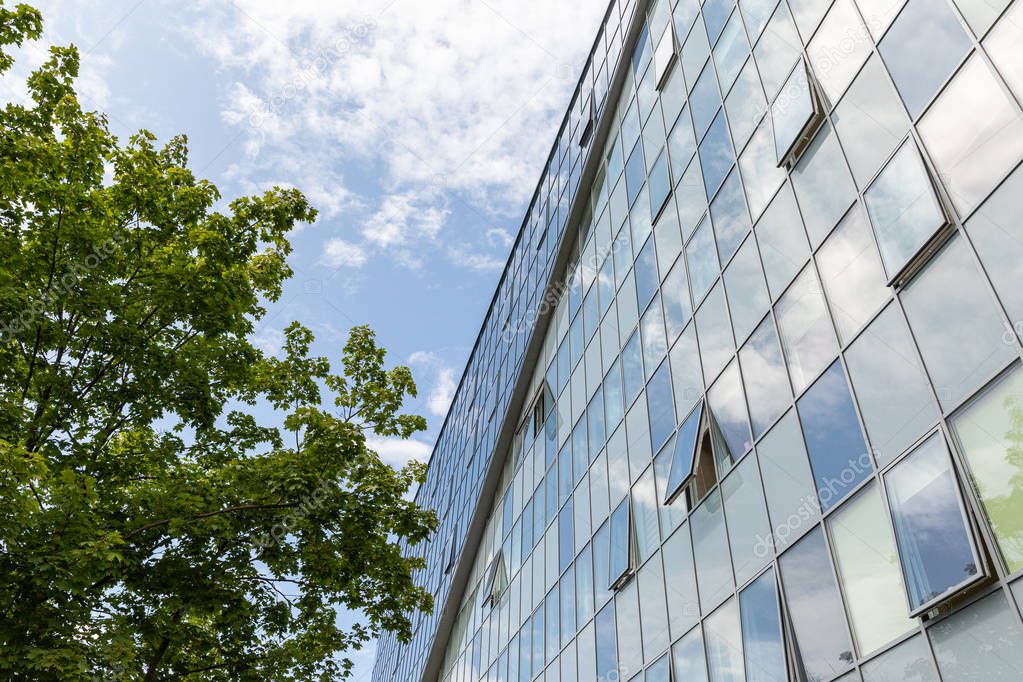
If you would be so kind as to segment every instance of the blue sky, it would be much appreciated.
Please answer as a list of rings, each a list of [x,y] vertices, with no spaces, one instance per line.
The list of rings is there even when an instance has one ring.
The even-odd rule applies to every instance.
[[[44,40],[24,48],[15,71],[0,81],[2,100],[24,99],[23,76],[44,59],[47,45],[75,43],[83,53],[79,90],[84,107],[107,112],[113,132],[123,138],[143,127],[165,140],[179,132],[189,136],[192,170],[216,183],[226,199],[278,184],[300,187],[320,211],[320,219],[292,234],[294,277],[257,331],[256,342],[273,352],[284,328],[294,318],[315,330],[318,352],[335,359],[351,325],[370,323],[393,361],[412,365],[421,393],[414,409],[427,417],[430,429],[413,442],[378,441],[373,444],[392,463],[428,455],[483,318],[510,247],[606,5],[605,0],[560,0],[524,3],[511,0],[383,0],[374,3],[345,0],[196,0],[185,2],[162,0],[35,0],[45,19]],[[368,679],[373,652],[364,652],[357,660],[356,680]]]

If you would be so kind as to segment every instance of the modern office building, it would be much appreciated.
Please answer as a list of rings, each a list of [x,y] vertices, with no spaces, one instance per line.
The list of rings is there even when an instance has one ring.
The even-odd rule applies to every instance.
[[[415,618],[416,635],[407,645],[382,637],[373,679],[429,682],[758,681],[1023,681],[1023,185],[1023,0],[705,0],[615,0],[606,14],[439,438],[417,500],[436,509],[441,522],[418,580],[437,596],[434,614]]]

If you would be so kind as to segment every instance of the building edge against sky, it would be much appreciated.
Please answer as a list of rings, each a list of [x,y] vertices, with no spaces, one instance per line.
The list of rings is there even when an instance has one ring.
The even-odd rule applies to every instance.
[[[428,566],[415,577],[436,596],[434,614],[414,616],[415,637],[403,646],[387,633],[379,643],[373,679],[470,681],[669,680],[1023,680],[1023,371],[1020,341],[1023,323],[1023,0],[705,0],[611,2],[435,446],[418,502],[436,508],[442,524],[425,550]]]

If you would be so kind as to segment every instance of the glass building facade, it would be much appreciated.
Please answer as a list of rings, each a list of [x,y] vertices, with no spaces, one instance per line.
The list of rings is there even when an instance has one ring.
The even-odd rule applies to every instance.
[[[529,208],[416,498],[442,520],[417,579],[435,594],[435,612],[414,615],[415,637],[407,644],[382,636],[372,679],[468,682],[764,681],[1023,680],[1023,119],[1023,0],[615,0],[609,8]]]

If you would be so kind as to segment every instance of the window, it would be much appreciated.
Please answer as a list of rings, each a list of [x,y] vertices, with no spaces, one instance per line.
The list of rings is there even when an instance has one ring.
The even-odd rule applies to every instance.
[[[644,365],[647,378],[651,376],[667,352],[667,346],[662,309],[660,303],[659,294],[654,299],[643,315],[641,322],[641,328]]]
[[[1023,194],[1023,166],[1014,172],[966,223],[965,227],[1005,307],[1010,319],[1014,321],[1023,321],[1023,268],[1018,267],[1023,260],[1023,220],[1019,220],[1019,201]]]
[[[636,556],[635,565],[639,565],[645,562],[659,546],[660,542],[658,511],[659,506],[656,493],[653,468],[649,466],[636,483],[632,490],[632,507],[633,525],[636,541]]]
[[[731,563],[720,494],[718,490],[713,490],[694,511],[689,519],[693,537],[693,550],[697,575],[697,582],[702,610],[706,613],[713,609],[731,593],[734,584],[731,568]]]
[[[1005,681],[1023,679],[1023,633],[1002,591],[1000,590],[932,627],[929,634],[943,682],[973,682],[978,680]]]
[[[583,107],[583,120],[581,124],[581,129],[579,139],[579,146],[584,148],[588,144],[593,132],[595,125],[595,121],[593,97],[592,91],[587,98]]]
[[[812,267],[806,267],[777,304],[776,311],[782,346],[786,357],[790,377],[796,393],[801,393],[834,358],[838,350],[838,345],[822,291]]]
[[[790,74],[801,53],[800,46],[801,42],[786,3],[779,3],[762,36],[754,50],[754,55],[768,99],[773,101],[776,95]]]
[[[654,217],[658,216],[670,194],[671,182],[666,152],[662,150],[654,162],[651,171],[649,183],[649,202],[650,214]]]
[[[865,193],[864,199],[877,236],[882,259],[889,279],[894,279],[943,227],[948,224],[948,220],[938,200],[929,176],[914,142],[909,138]]]
[[[710,206],[710,211],[721,263],[727,263],[732,257],[739,245],[751,228],[751,223],[743,192],[742,184],[738,171],[733,168]]]
[[[950,458],[940,433],[934,433],[884,476],[911,615],[923,613],[944,598],[984,576],[967,522],[963,505]]]
[[[841,598],[833,577],[831,564],[821,529],[819,525],[778,559],[782,583],[795,640],[794,645],[808,680],[829,680],[850,666],[854,658],[848,634]]]
[[[653,56],[654,66],[654,76],[656,80],[657,89],[661,89],[664,84],[670,68],[674,61],[676,56],[676,49],[674,32],[669,24],[658,40]]]
[[[696,313],[696,322],[700,352],[706,381],[709,385],[722,370],[733,354],[734,344],[723,288],[719,280],[714,286]]]
[[[730,141],[723,109],[720,109],[699,146],[699,154],[707,197],[711,199],[718,190],[735,161],[735,155]]]
[[[703,138],[714,119],[722,102],[712,67],[709,62],[697,80],[689,99],[697,139]],[[724,125],[723,118],[720,125]],[[701,162],[703,157],[701,153]]]
[[[791,402],[791,391],[772,315],[768,314],[747,342],[739,352],[739,358],[745,383],[754,437],[759,437]]]
[[[904,139],[909,126],[908,118],[879,58],[872,55],[832,114],[832,119],[858,186],[864,187],[893,149]]]
[[[917,624],[908,616],[895,544],[877,484],[872,483],[840,508],[827,520],[839,576],[854,636],[861,654],[868,654],[911,630]]]
[[[740,17],[739,12],[735,11],[731,16],[714,48],[713,53],[715,64],[722,91],[727,92],[733,83],[750,51]]]
[[[654,450],[659,449],[669,437],[674,429],[676,424],[669,366],[667,361],[663,361],[647,386],[647,402],[651,443]]]
[[[1000,20],[997,26],[985,39],[984,44],[992,60],[1018,98],[1023,99],[1023,63],[1019,58],[1018,46],[1023,42],[1023,5],[1013,4]],[[991,8],[987,3],[970,3],[985,9]],[[982,35],[984,31],[977,31],[978,35]],[[1001,5],[1004,0],[1000,0],[997,6]]]
[[[897,305],[891,303],[870,325],[865,333],[858,337],[845,354],[851,384],[857,398],[863,421],[879,466],[884,466],[892,461],[933,425],[937,415],[937,407],[932,396],[924,371],[917,356],[905,321]]]
[[[612,513],[610,518],[609,559],[608,586],[612,589],[617,589],[623,585],[631,575],[634,568],[636,549],[630,498],[626,498]]]
[[[879,50],[886,63],[893,80],[912,118],[917,118],[945,80],[949,77],[971,48],[971,42],[950,6],[945,0],[909,0],[879,44]]]
[[[739,341],[746,339],[768,309],[769,300],[755,238],[748,237],[740,248],[724,272],[724,279],[735,337]]]
[[[700,398],[703,393],[704,386],[702,378],[702,371],[694,323],[690,323],[671,349],[669,357],[674,395],[676,403],[676,414],[683,415],[688,413]]]
[[[629,156],[626,166],[625,173],[625,177],[628,195],[628,203],[630,207],[634,204],[645,181],[645,172],[643,152],[641,144],[637,142]]]
[[[481,586],[482,606],[485,607],[489,606],[494,607],[500,599],[507,587],[507,572],[504,560],[503,553],[500,549],[491,561]]]
[[[680,680],[707,681],[707,669],[702,632],[699,624],[672,647],[672,658],[676,679]],[[686,0],[681,0],[680,5],[684,4]]]
[[[1023,122],[1013,104],[980,56],[973,55],[921,120],[919,127],[921,137],[954,204],[963,217],[976,207],[997,183],[1023,156]]]
[[[453,567],[457,558],[456,547],[456,529],[452,529],[449,535],[445,546],[443,555],[444,559],[444,574],[449,574]]]
[[[661,288],[668,342],[673,342],[682,331],[692,315],[692,308],[689,297],[689,293],[685,263],[685,259],[680,255],[666,277]]]
[[[669,643],[669,626],[665,601],[665,582],[661,562],[655,559],[643,565],[637,576],[641,618],[642,640],[642,650],[644,659],[648,661],[653,660],[654,656],[667,648]],[[667,659],[663,659],[667,673]],[[651,679],[648,672],[648,680]]]
[[[700,614],[692,546],[688,524],[684,522],[674,534],[665,541],[662,550],[665,580],[667,587],[667,604],[671,637],[674,639],[698,622]]]
[[[812,245],[816,248],[827,236],[855,199],[856,190],[836,137],[830,126],[826,125],[814,138],[796,166],[792,174],[794,189],[802,211],[805,225]]]
[[[715,682],[742,682],[744,669],[742,639],[738,600],[732,598],[707,618],[704,623],[704,632],[706,640],[708,667],[711,680]]]
[[[808,55],[822,89],[832,106],[838,102],[862,65],[872,51],[872,41],[861,21],[852,0],[836,0],[807,48]]]
[[[751,216],[757,220],[768,205],[780,186],[785,181],[786,174],[783,168],[778,167],[771,120],[766,116],[753,133],[752,138],[739,158],[739,167],[749,200]]]
[[[702,400],[685,419],[677,432],[668,481],[666,498],[664,504],[671,504],[678,496],[685,486],[693,477],[696,463],[697,447],[702,426],[703,405]]]
[[[742,649],[745,655],[746,680],[750,682],[784,682],[788,680],[784,638],[783,638],[776,582],[773,569],[768,569],[739,594],[741,619]]]
[[[744,147],[767,109],[767,104],[754,60],[748,58],[738,75],[735,83],[726,97],[725,102],[726,111],[735,146],[739,149]],[[774,170],[773,147],[770,167]],[[768,129],[767,136],[771,134]]]
[[[761,468],[769,514],[772,523],[774,545],[780,550],[799,537],[820,515],[819,504],[795,410],[790,410],[763,438],[757,446],[757,453]]]
[[[703,15],[706,26],[709,39],[712,44],[716,42],[721,34],[729,15],[733,3],[728,0],[707,0],[703,6]]]
[[[880,39],[903,5],[903,0],[856,0],[867,26],[876,41]]]
[[[688,166],[696,151],[696,141],[694,136],[692,123],[688,112],[688,108],[684,108],[671,130],[667,139],[668,152],[671,163],[671,168],[675,177],[680,177]]]
[[[700,223],[685,249],[690,278],[690,283],[694,304],[698,306],[708,291],[717,276],[719,269],[709,218],[705,217]]]
[[[717,469],[723,475],[752,448],[746,404],[737,361],[733,359],[712,387],[708,390],[707,401],[708,409],[713,418]]]
[[[743,584],[768,562],[772,555],[770,543],[770,529],[759,470],[755,458],[749,457],[740,462],[723,480],[721,486],[731,554],[737,584]]]
[[[781,188],[757,223],[755,230],[760,248],[765,275],[772,300],[778,298],[811,256],[806,235],[791,188],[786,184]]]
[[[615,616],[615,603],[610,603],[599,612],[594,621],[596,645],[595,646],[597,662],[597,682],[616,682],[618,678],[618,661]]]
[[[839,337],[847,343],[873,315],[889,297],[889,290],[886,285],[887,280],[865,217],[860,207],[855,205],[818,251],[817,261],[820,274],[834,317]]]
[[[637,582],[633,581],[622,587],[615,599],[618,646],[618,660],[619,670],[638,670],[642,668],[643,662],[643,655],[638,597]]]
[[[622,354],[622,363],[626,404],[630,406],[644,385],[643,358],[640,346],[639,331],[637,330],[625,345]]]
[[[791,72],[777,97],[772,104],[771,111],[774,126],[776,158],[779,166],[792,167],[813,136],[823,117],[823,110],[804,63],[800,61]]]
[[[918,634],[863,666],[863,682],[893,682],[897,680],[907,682],[938,682],[938,678],[925,636]]]
[[[1013,573],[1023,568],[1023,460],[1019,458],[1023,437],[1020,426],[1023,421],[1023,370],[1017,365],[961,410],[952,420],[952,427],[959,448],[968,464],[970,477],[980,499],[1003,561],[1008,573]]]
[[[841,361],[836,361],[796,403],[822,508],[826,511],[835,505],[872,472],[873,463],[862,434]]]
[[[947,410],[957,405],[1016,355],[1013,346],[1003,341],[1005,330],[1000,317],[965,245],[957,236],[947,244],[907,287],[902,298],[908,320],[918,344],[925,365],[936,388],[940,404]]]

